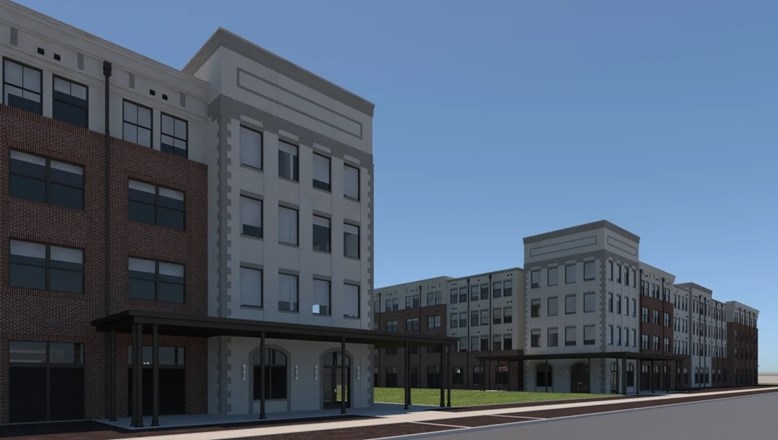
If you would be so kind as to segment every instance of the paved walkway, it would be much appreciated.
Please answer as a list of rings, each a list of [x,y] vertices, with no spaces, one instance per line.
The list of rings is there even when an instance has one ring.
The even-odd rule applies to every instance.
[[[454,431],[483,426],[513,423],[531,423],[541,420],[587,414],[640,408],[766,393],[778,392],[778,387],[755,388],[672,394],[657,396],[641,396],[602,400],[598,399],[559,403],[540,403],[529,405],[510,405],[497,407],[442,410],[431,407],[415,407],[415,411],[403,412],[401,406],[379,405],[367,411],[354,410],[353,414],[343,417],[289,421],[264,422],[259,427],[256,420],[230,425],[228,420],[222,420],[224,424],[206,427],[188,427],[168,429],[161,431],[130,431],[92,422],[76,422],[84,424],[80,430],[76,427],[66,432],[29,433],[6,431],[0,426],[0,438],[5,437],[16,439],[65,439],[102,440],[139,437],[162,440],[251,439],[269,437],[275,440],[292,440],[316,437],[335,438],[346,440],[378,438],[443,431]],[[193,419],[199,417],[202,422],[204,416],[187,416]]]

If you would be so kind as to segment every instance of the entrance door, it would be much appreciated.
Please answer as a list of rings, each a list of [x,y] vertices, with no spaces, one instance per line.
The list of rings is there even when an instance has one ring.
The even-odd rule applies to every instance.
[[[571,370],[571,391],[575,393],[588,393],[590,389],[589,369],[587,364],[579,363],[574,365]]]
[[[185,370],[182,368],[160,368],[159,373],[159,409],[160,415],[185,414]],[[152,415],[153,405],[153,370],[149,368],[143,368],[142,388],[143,415]],[[128,369],[128,408],[132,407],[132,387],[133,379],[132,370]]]
[[[612,394],[617,394],[619,389],[619,381],[618,366],[616,362],[612,362],[610,370],[610,389]]]
[[[351,369],[350,371],[351,360],[349,356],[345,356],[345,368],[346,380],[345,389],[342,380],[343,367],[340,365],[341,361],[341,352],[332,352],[325,355],[322,360],[322,404],[323,408],[335,408],[340,407],[344,390],[346,397],[346,406],[350,408],[351,392]]]

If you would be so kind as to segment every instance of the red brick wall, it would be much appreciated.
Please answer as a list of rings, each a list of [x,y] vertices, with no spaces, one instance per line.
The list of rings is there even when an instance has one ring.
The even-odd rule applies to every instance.
[[[641,346],[641,340],[636,341],[641,352],[659,353],[673,353],[674,316],[672,303],[645,295],[640,295],[640,307],[647,307],[649,310],[648,322],[640,322],[640,334],[648,335],[648,350],[643,350]],[[653,336],[659,336],[659,351],[653,351],[652,340]],[[653,324],[653,310],[659,311],[659,325]],[[670,342],[669,351],[664,352],[664,338],[668,338]],[[664,313],[669,313],[669,326],[664,326]]]
[[[0,423],[8,422],[8,342],[15,340],[82,342],[85,349],[85,413],[88,418],[105,417],[105,336],[95,332],[90,324],[92,320],[127,309],[133,309],[205,316],[207,311],[207,169],[205,165],[112,138],[111,179],[111,248],[110,263],[112,278],[107,309],[104,243],[105,176],[104,171],[104,135],[0,104]],[[69,294],[8,287],[9,239],[21,239],[84,249],[84,294]],[[84,167],[84,210],[77,210],[9,197],[8,188],[8,162],[11,149],[72,163]],[[183,191],[186,205],[186,224],[184,232],[127,221],[127,178],[133,178]],[[185,265],[186,298],[184,305],[128,299],[126,292],[128,256],[177,262]],[[206,340],[176,337],[176,345],[187,345],[187,369],[192,369],[187,374],[188,411],[205,412],[207,403],[206,372]],[[119,338],[117,345],[117,364],[125,371],[127,339]],[[126,370],[117,385],[118,391],[126,393]],[[126,395],[123,406],[120,394],[120,415],[125,415]]]

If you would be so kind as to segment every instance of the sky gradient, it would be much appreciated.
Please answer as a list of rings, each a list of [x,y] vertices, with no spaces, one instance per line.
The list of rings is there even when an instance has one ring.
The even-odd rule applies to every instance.
[[[22,4],[179,69],[220,25],[374,102],[375,214],[375,287],[441,275],[461,276],[523,265],[522,237],[605,218],[641,237],[640,259],[676,275],[678,282],[692,281],[712,289],[717,300],[737,300],[760,309],[760,371],[778,371],[778,345],[771,341],[778,331],[778,303],[773,282],[778,260],[778,28],[778,3],[771,1],[507,1],[501,2],[409,1],[376,2],[354,1],[138,1],[126,3],[78,0],[63,2],[25,0]]]

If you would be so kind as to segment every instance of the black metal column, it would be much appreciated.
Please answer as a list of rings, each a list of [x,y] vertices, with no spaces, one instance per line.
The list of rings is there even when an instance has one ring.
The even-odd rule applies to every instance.
[[[440,348],[440,359],[439,363],[440,367],[439,366],[440,376],[439,378],[440,382],[440,406],[441,408],[445,407],[445,392],[444,373],[445,375],[444,366],[444,346],[442,343],[439,348]]]
[[[107,357],[106,361],[107,367],[107,405],[108,419],[111,421],[117,421],[116,400],[116,330],[110,330],[107,334],[107,349],[106,347]]]
[[[152,419],[151,426],[159,426],[159,343],[158,324],[152,324],[152,370],[153,400]]]
[[[266,419],[265,408],[265,332],[263,331],[260,335],[260,376],[259,378],[260,382],[259,386],[260,396],[260,400],[259,419]]]
[[[654,359],[651,359],[651,374],[649,377],[651,385],[651,393],[654,393],[654,381],[656,374],[656,373],[654,370]]]
[[[346,364],[345,365],[346,356],[345,343],[346,339],[342,337],[341,342],[341,414],[346,414],[347,385]]]
[[[548,392],[549,375],[549,371],[548,358],[546,358],[545,361],[545,369],[544,373],[545,377],[545,392]]]
[[[404,349],[404,362],[403,375],[404,397],[404,409],[408,410],[411,403],[410,388],[409,376],[410,362],[409,353],[410,355],[409,345],[406,341]]]
[[[622,383],[623,395],[627,395],[628,392],[627,387],[627,361],[626,356],[625,354],[622,358]]]
[[[447,397],[447,407],[451,408],[451,362],[450,357],[451,351],[451,347],[448,343],[446,346],[446,369],[447,367],[446,375]]]
[[[636,379],[635,383],[636,389],[636,395],[640,395],[641,390],[642,372],[642,362],[640,358],[636,358],[636,366],[637,364],[636,373]]]
[[[133,382],[132,421],[131,426],[136,427],[143,427],[142,383],[142,375],[143,329],[143,325],[137,323],[133,325],[133,342],[134,346],[133,351]]]

